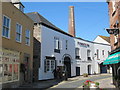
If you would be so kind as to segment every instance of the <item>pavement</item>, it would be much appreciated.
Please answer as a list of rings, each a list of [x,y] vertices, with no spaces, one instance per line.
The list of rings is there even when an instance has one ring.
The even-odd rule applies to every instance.
[[[41,81],[33,83],[28,85],[24,85],[18,88],[39,88],[46,89],[61,88],[82,88],[82,83],[87,80],[89,80],[96,81],[100,83],[100,88],[115,88],[115,87],[112,83],[112,78],[111,80],[112,75],[110,74],[100,74],[96,75],[90,75],[87,77],[79,76],[71,78],[68,78],[68,81],[53,80]]]

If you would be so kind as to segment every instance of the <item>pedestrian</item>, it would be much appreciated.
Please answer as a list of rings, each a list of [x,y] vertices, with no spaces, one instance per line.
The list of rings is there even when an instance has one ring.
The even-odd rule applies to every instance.
[[[55,68],[52,73],[54,74],[54,79],[58,78],[57,77],[57,70]]]

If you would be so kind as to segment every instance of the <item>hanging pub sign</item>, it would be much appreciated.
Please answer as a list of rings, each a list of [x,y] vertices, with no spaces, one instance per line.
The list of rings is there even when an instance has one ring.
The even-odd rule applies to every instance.
[[[89,44],[78,42],[76,43],[82,47],[88,48],[89,46]]]

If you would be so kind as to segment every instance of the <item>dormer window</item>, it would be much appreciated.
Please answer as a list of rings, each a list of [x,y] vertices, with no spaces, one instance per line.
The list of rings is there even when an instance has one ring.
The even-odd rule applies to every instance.
[[[19,7],[19,9],[23,12],[24,12],[24,8],[21,4]]]

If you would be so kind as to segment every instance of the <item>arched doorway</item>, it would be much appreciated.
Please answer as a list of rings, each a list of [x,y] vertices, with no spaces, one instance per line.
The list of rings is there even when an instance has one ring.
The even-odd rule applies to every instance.
[[[91,72],[91,65],[88,65],[88,73],[90,76]]]
[[[69,57],[65,57],[64,59],[64,63],[65,69],[67,73],[67,76],[70,77],[71,77],[71,59]]]

